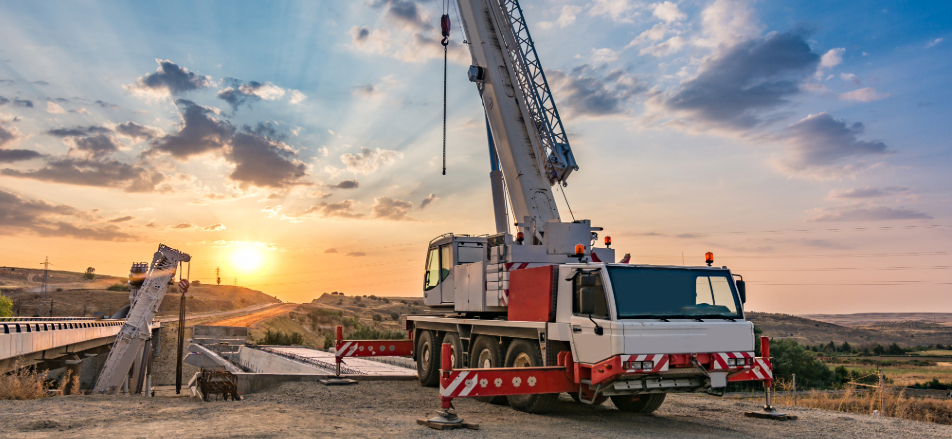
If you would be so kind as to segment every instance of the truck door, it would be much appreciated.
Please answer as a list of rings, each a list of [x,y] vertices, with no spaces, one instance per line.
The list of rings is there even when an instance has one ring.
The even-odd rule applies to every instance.
[[[454,303],[455,295],[455,284],[452,267],[454,267],[453,260],[453,251],[454,247],[452,241],[451,243],[440,246],[440,255],[441,303]]]
[[[424,304],[430,306],[436,306],[446,303],[453,303],[455,290],[455,287],[452,274],[452,244],[446,244],[430,248],[427,255],[426,267],[424,279]]]
[[[578,357],[575,361],[591,364],[607,359],[611,356],[611,344],[610,314],[600,273],[594,273],[588,276],[588,281],[584,280],[584,275],[577,275],[573,282],[573,314],[570,320],[573,339]],[[593,288],[595,293],[595,311],[591,316],[579,313],[579,293],[582,288]],[[596,331],[596,325],[601,328],[602,334],[598,335]]]

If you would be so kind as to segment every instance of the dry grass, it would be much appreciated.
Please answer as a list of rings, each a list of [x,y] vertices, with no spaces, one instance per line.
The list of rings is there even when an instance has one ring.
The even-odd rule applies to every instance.
[[[45,380],[47,371],[38,372],[32,368],[20,368],[19,361],[15,366],[16,371],[5,375],[0,375],[0,400],[20,400],[41,398],[47,396]]]
[[[882,416],[952,425],[952,401],[926,398],[915,398],[907,397],[902,389],[887,386],[885,390],[878,388],[856,388],[850,387],[841,392],[830,392],[816,391],[800,392],[797,398],[797,406],[871,415],[878,410]],[[776,405],[794,406],[794,398],[789,385],[778,381],[775,385],[776,392],[773,399]]]
[[[890,366],[883,367],[883,371],[890,384],[902,387],[906,387],[911,386],[917,383],[923,383],[931,380],[934,378],[944,383],[952,381],[952,367],[946,363],[940,362],[933,366],[919,366],[901,363]],[[870,368],[866,365],[842,364],[846,369],[857,372],[861,372]],[[828,363],[831,369],[841,365],[841,364],[833,363]]]

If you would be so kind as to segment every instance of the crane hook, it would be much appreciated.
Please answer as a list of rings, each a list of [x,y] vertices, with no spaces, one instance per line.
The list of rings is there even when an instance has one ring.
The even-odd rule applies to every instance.
[[[448,14],[443,14],[441,18],[441,22],[442,34],[443,37],[441,43],[444,47],[448,46],[448,39],[450,35],[451,23],[450,18]]]

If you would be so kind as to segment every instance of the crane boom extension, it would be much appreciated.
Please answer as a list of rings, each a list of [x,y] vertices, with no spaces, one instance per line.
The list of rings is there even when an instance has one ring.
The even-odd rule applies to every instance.
[[[551,189],[552,184],[564,181],[569,172],[558,172],[558,166],[567,162],[565,151],[571,153],[540,66],[518,6],[518,2],[506,0],[459,0],[461,19],[474,63],[470,70],[470,79],[477,83],[489,124],[496,151],[506,183],[515,220],[519,222],[535,223],[540,228],[550,220],[561,220]],[[514,35],[512,22],[519,23],[519,40]]]
[[[134,302],[130,308],[127,318],[120,331],[103,367],[94,389],[94,393],[117,394],[122,387],[122,383],[146,340],[151,338],[150,325],[174,277],[178,263],[191,261],[189,255],[161,244],[155,254],[144,283],[139,289]]]

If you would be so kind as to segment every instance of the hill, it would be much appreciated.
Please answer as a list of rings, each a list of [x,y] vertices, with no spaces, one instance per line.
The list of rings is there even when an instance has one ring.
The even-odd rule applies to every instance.
[[[766,336],[777,338],[786,338],[794,340],[801,344],[814,345],[833,341],[838,344],[846,342],[859,347],[877,344],[886,345],[895,343],[903,347],[910,347],[919,345],[946,344],[952,343],[952,327],[928,322],[904,322],[882,323],[865,327],[847,326],[785,314],[746,312],[747,318],[763,331]]]
[[[52,296],[54,316],[75,316],[92,315],[96,312],[101,312],[108,316],[129,304],[127,288],[123,286],[127,278],[98,274],[91,280],[83,278],[83,273],[63,271],[49,271],[48,294],[42,294],[42,282],[43,270],[11,267],[2,267],[0,271],[0,291],[14,302],[14,311],[23,316],[50,316],[50,300]],[[268,303],[281,303],[278,299],[258,291],[238,286],[194,285],[188,291],[186,304],[187,312],[209,312],[233,310]],[[159,315],[177,315],[180,301],[177,287],[172,286],[159,308]]]

